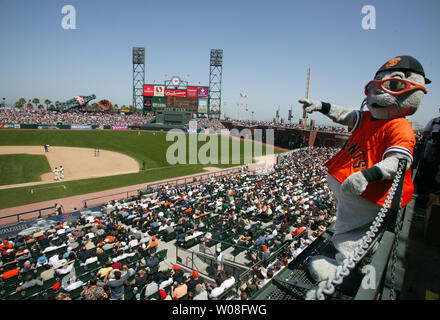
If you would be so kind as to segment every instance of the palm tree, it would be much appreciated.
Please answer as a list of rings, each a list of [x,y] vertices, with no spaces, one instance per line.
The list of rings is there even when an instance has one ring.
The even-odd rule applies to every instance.
[[[49,110],[55,110],[56,109],[55,105],[51,104],[49,107]]]
[[[32,101],[33,104],[34,102],[36,109],[37,107],[37,106],[40,102],[41,101],[37,98],[34,98]]]
[[[48,99],[47,98],[44,102],[45,105],[46,103],[46,109],[50,108],[49,107],[49,104],[53,103]]]
[[[131,105],[129,107],[130,112],[133,112],[134,111],[134,107],[135,106]]]
[[[15,103],[15,107],[20,108],[21,108],[26,104],[26,100],[25,98],[21,98]]]

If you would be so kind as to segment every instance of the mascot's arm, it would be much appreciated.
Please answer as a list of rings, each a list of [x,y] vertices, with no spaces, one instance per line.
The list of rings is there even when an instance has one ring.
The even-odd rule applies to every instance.
[[[399,159],[406,159],[407,163],[406,170],[410,167],[412,159],[408,156],[402,153],[394,152],[390,152],[385,159],[379,162],[372,167],[352,174],[348,177],[346,179],[341,186],[341,191],[359,195],[364,192],[369,182],[388,179],[393,179],[397,172]]]
[[[354,127],[358,118],[357,111],[343,108],[343,107],[328,103],[319,101],[314,101],[306,99],[300,99],[299,102],[303,104],[303,108],[307,113],[311,113],[315,111],[319,111],[331,119],[335,122],[339,124],[345,125],[352,128]]]

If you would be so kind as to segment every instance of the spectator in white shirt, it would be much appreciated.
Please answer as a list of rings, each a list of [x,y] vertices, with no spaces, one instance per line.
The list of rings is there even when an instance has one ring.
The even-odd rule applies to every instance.
[[[223,282],[222,285],[223,285],[225,290],[229,288],[234,285],[235,281],[235,278],[228,272],[226,272],[226,278]]]

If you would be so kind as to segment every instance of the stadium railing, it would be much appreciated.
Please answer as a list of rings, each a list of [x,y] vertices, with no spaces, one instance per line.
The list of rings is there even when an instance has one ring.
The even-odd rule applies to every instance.
[[[202,179],[220,176],[225,175],[230,173],[239,172],[242,170],[242,166],[237,167],[196,175],[187,177],[183,177],[152,183],[146,184],[145,188],[139,188],[127,191],[106,195],[101,196],[97,197],[89,198],[82,200],[84,209],[90,206],[91,201],[95,203],[94,205],[102,205],[106,201],[127,199],[131,197],[139,197],[143,194],[150,193],[162,186],[169,185],[167,186],[174,185],[176,186],[181,185],[189,185],[193,184]],[[123,197],[114,198],[118,195],[123,195]]]
[[[20,222],[26,220],[22,218],[22,217],[26,215],[32,215],[29,219],[36,219],[55,213],[56,206],[54,205],[55,206],[41,208],[33,210],[18,213],[0,217],[0,225],[2,225],[9,222],[2,222],[12,217],[15,217],[17,221],[15,222]],[[44,212],[50,209],[50,213]]]

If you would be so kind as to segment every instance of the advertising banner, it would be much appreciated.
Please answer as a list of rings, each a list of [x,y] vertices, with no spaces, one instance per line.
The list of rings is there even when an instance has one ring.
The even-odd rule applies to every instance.
[[[154,85],[144,85],[143,90],[143,95],[146,96],[154,96]]]
[[[128,130],[128,126],[126,125],[111,125],[110,128],[112,130]]]
[[[198,96],[198,87],[187,87],[187,97],[190,98],[197,98]]]
[[[165,108],[167,105],[167,98],[165,97],[153,97],[152,100],[152,107],[155,108]]]
[[[55,125],[51,125],[41,124],[43,125],[39,125],[38,124],[37,129],[59,129],[59,126]]]
[[[147,108],[151,108],[152,106],[153,101],[153,97],[149,96],[144,96],[144,107]]]
[[[92,125],[72,125],[69,127],[73,130],[90,130],[92,129]]]
[[[186,90],[178,89],[165,89],[165,96],[168,97],[186,97],[187,92]]]
[[[0,124],[0,128],[7,129],[20,129],[20,124]]]
[[[209,96],[209,88],[207,87],[198,87],[198,98],[208,98]]]
[[[45,217],[41,220],[35,220],[23,221],[18,223],[2,226],[0,228],[0,237],[6,239],[10,237],[14,237],[18,234],[31,235],[35,233],[35,229],[41,228],[41,223],[43,223],[47,226],[53,225],[57,225],[61,222],[69,221],[71,222],[75,221],[79,219],[81,215],[79,211],[75,211],[71,213],[67,213],[60,215]]]
[[[198,113],[204,113],[204,114],[208,113],[208,99],[206,98],[202,98],[198,99]]]
[[[154,86],[154,96],[157,97],[163,97],[165,93],[165,87],[163,86]]]

